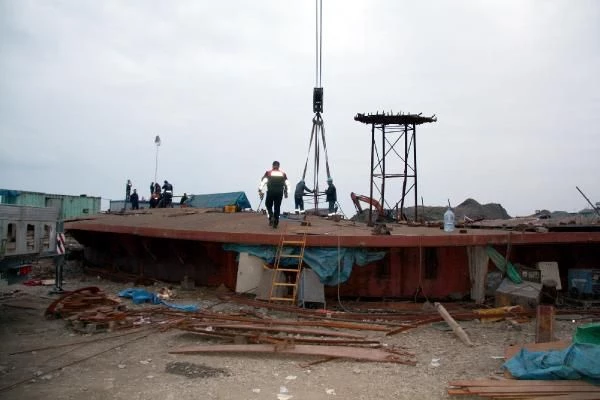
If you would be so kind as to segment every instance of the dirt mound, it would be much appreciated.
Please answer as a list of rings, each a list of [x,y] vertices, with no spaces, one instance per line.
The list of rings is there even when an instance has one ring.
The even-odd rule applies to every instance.
[[[474,220],[510,219],[511,218],[501,204],[495,203],[481,204],[472,198],[468,198],[454,208],[455,218],[462,221],[466,218]],[[418,219],[425,221],[442,221],[444,214],[447,210],[447,206],[418,206]],[[352,220],[363,222],[368,221],[368,210],[364,210],[360,215],[355,215]],[[404,213],[408,220],[414,220],[414,207],[407,207]],[[384,220],[389,221],[393,220],[394,212],[390,210],[386,210],[386,218]]]
[[[468,198],[454,209],[455,216],[458,218],[464,219],[465,216],[473,220],[482,219],[509,219],[511,218],[503,207],[497,203],[490,203],[482,205],[475,200],[470,198]]]

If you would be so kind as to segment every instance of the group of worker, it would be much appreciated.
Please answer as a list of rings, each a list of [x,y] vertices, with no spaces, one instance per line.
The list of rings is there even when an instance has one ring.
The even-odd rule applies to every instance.
[[[281,205],[283,197],[287,198],[290,190],[290,184],[285,172],[281,170],[279,161],[274,161],[271,169],[265,172],[259,184],[258,191],[261,201],[264,197],[264,190],[266,185],[267,192],[265,203],[269,220],[269,225],[274,228],[278,228]],[[302,179],[297,183],[294,194],[295,208],[296,214],[304,213],[304,202],[303,198],[305,194],[315,192],[306,186],[305,181]],[[331,177],[328,177],[327,182],[328,186],[324,193],[329,206],[328,211],[329,216],[333,215],[336,211],[337,193]]]
[[[290,183],[285,172],[281,170],[279,161],[274,161],[270,170],[266,171],[261,179],[258,190],[259,196],[262,202],[264,196],[265,186],[266,188],[266,196],[265,205],[268,213],[269,225],[274,228],[278,228],[283,197],[287,198],[290,191]],[[157,182],[151,182],[150,187],[150,208],[166,208],[173,207],[172,201],[173,197],[173,185],[166,180],[162,186]],[[305,182],[302,178],[297,184],[294,192],[295,210],[298,215],[304,213],[304,195],[315,192],[306,186]],[[324,192],[328,206],[328,215],[330,216],[336,213],[337,191],[330,176],[327,180],[328,187]],[[128,178],[126,185],[126,202],[130,202],[133,210],[139,209],[139,198],[136,188],[131,193],[132,183]],[[180,201],[180,205],[185,205],[188,198],[185,192]]]
[[[151,208],[169,208],[173,207],[172,201],[173,195],[173,185],[166,180],[165,179],[162,186],[157,182],[151,182],[150,186],[150,190],[151,194],[149,204]]]

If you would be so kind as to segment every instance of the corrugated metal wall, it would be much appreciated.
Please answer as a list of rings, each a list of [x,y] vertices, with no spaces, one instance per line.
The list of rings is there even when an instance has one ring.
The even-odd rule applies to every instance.
[[[2,203],[9,204],[32,206],[39,207],[53,207],[59,209],[59,219],[66,219],[75,218],[99,213],[101,208],[101,198],[99,197],[60,195],[34,192],[18,191],[18,195],[11,196],[7,195],[2,196]]]

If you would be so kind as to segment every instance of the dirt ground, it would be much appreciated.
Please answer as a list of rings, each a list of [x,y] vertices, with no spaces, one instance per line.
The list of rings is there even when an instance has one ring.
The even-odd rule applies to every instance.
[[[451,332],[443,331],[432,325],[426,325],[389,337],[371,331],[367,334],[388,344],[404,346],[416,356],[417,366],[396,364],[336,360],[303,368],[299,364],[315,359],[304,356],[228,354],[193,355],[169,355],[170,350],[194,344],[216,343],[216,339],[208,339],[173,329],[163,332],[152,331],[107,338],[124,331],[110,333],[82,334],[73,332],[63,320],[49,320],[44,317],[45,308],[58,296],[49,294],[49,287],[14,285],[0,288],[0,399],[121,399],[125,400],[144,399],[170,400],[207,399],[257,400],[262,399],[361,399],[445,399],[448,382],[455,379],[497,376],[501,374],[502,356],[507,345],[533,342],[535,338],[534,322],[523,323],[518,330],[505,321],[490,323],[472,321],[460,323],[477,346],[468,348]],[[192,291],[179,291],[176,302],[182,304],[196,304],[202,307],[214,306],[212,311],[240,309],[238,304],[218,303],[214,290],[200,287]],[[63,288],[67,291],[87,286],[98,286],[106,292],[115,294],[133,284],[121,284],[71,272]],[[570,339],[580,321],[575,315],[575,320],[556,320],[556,339]],[[100,339],[88,344],[77,344],[43,350],[39,348],[73,343],[93,339]],[[141,307],[125,299],[128,308]]]

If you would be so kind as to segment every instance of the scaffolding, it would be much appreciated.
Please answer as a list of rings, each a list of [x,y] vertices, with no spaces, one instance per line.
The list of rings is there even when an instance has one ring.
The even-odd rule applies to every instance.
[[[384,210],[391,210],[393,219],[397,221],[408,219],[405,213],[405,207],[409,194],[414,194],[414,221],[418,220],[418,193],[416,139],[416,126],[437,121],[436,116],[426,117],[419,114],[394,114],[390,113],[362,114],[358,113],[354,118],[356,121],[371,125],[370,198],[379,202]],[[402,182],[399,190],[390,190],[393,183],[386,180],[399,178]],[[400,191],[400,198],[388,202],[389,192],[396,193]],[[372,203],[369,207],[368,221],[371,225],[374,221]],[[376,136],[376,132],[381,132],[380,138]]]

